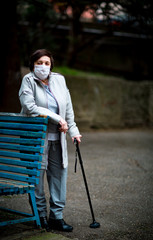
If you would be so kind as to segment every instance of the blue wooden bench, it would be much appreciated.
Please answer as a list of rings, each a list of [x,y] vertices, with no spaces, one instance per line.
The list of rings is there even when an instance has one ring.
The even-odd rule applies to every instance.
[[[0,207],[0,210],[6,211],[15,214],[23,216],[21,218],[0,222],[0,226],[4,226],[12,224],[25,222],[30,221],[35,221],[37,226],[40,226],[40,221],[36,205],[34,190],[35,192],[35,186],[39,181],[39,170],[41,166],[42,155],[48,120],[48,118],[42,117],[27,117],[20,114],[10,114],[0,113],[0,196],[4,196],[16,194],[29,194],[29,201],[31,204],[32,213],[27,213],[11,209]]]

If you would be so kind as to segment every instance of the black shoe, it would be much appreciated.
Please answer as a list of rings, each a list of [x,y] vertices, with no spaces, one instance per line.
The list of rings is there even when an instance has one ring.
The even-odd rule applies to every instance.
[[[49,219],[49,228],[55,230],[57,230],[67,232],[72,232],[73,228],[73,227],[65,223],[66,222],[62,219]]]
[[[47,218],[45,215],[44,217],[40,217],[41,227],[46,229],[47,232],[51,231],[50,230],[47,220]]]

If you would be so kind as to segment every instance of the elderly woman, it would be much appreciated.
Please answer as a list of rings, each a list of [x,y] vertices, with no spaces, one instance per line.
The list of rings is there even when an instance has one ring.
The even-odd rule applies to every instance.
[[[60,74],[52,72],[53,66],[53,59],[51,53],[45,49],[40,49],[33,53],[30,59],[30,73],[24,76],[19,93],[19,97],[22,108],[22,113],[32,116],[46,115],[50,117],[49,120],[47,136],[40,175],[40,179],[35,191],[36,201],[41,223],[42,227],[49,231],[52,229],[69,232],[73,230],[73,227],[67,224],[63,219],[63,210],[65,205],[66,197],[67,168],[68,162],[66,136],[67,130],[73,141],[75,137],[79,143],[81,140],[81,136],[74,120],[74,114],[70,95],[63,76]],[[44,190],[44,175],[46,171],[50,195],[50,208],[49,221],[47,221],[47,211],[46,200]]]

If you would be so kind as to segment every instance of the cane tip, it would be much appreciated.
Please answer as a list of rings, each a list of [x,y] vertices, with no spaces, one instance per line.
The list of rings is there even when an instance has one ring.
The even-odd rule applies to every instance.
[[[94,222],[90,224],[90,228],[99,228],[100,227],[100,223],[99,223],[95,221]]]

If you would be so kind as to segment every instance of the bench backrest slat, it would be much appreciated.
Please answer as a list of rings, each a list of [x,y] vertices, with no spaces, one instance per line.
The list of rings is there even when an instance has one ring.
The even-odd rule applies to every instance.
[[[43,153],[43,148],[40,146],[41,147],[31,146],[26,147],[28,146],[18,145],[12,144],[0,143],[0,149],[8,149],[12,150],[25,151],[39,153]]]
[[[8,113],[8,116],[7,113],[0,113],[1,114],[3,115],[0,115],[0,121],[1,121],[5,120],[3,121],[19,122],[37,123],[41,123],[46,124],[48,123],[48,118],[40,117],[29,117],[23,116],[20,114],[16,114]]]
[[[38,155],[23,153],[16,152],[6,151],[1,151],[0,149],[0,156],[12,157],[17,158],[26,159],[30,161],[30,160],[33,161],[40,161],[42,160],[42,156]]]
[[[30,137],[39,138],[45,138],[45,133],[41,132],[26,131],[18,130],[12,130],[4,129],[0,129],[0,134],[18,136]]]
[[[31,139],[22,138],[18,137],[20,138],[11,137],[13,138],[6,136],[8,137],[0,137],[0,142],[9,143],[15,143],[27,145],[31,145]],[[44,140],[42,139],[32,139],[33,146],[34,145],[39,145],[43,146],[44,144]]]
[[[28,177],[25,176],[12,174],[6,173],[1,172],[0,175],[0,177],[14,180],[24,182],[26,182],[30,184],[38,184],[39,183],[39,179],[38,178]]]
[[[0,170],[7,171],[8,172],[12,172],[24,174],[35,176],[39,176],[40,175],[38,171],[25,168],[13,167],[12,166],[0,165]]]
[[[19,158],[19,160],[14,159],[0,158],[0,163],[11,165],[20,166],[32,168],[35,168],[40,169],[41,165],[41,163],[39,162],[34,162],[30,161],[30,162],[22,160],[22,162]]]
[[[17,129],[32,130],[37,130],[39,129],[41,131],[46,131],[47,126],[45,126],[41,124],[36,124],[20,123],[14,123],[4,122],[0,122],[0,128],[8,129],[12,128],[10,129]]]

